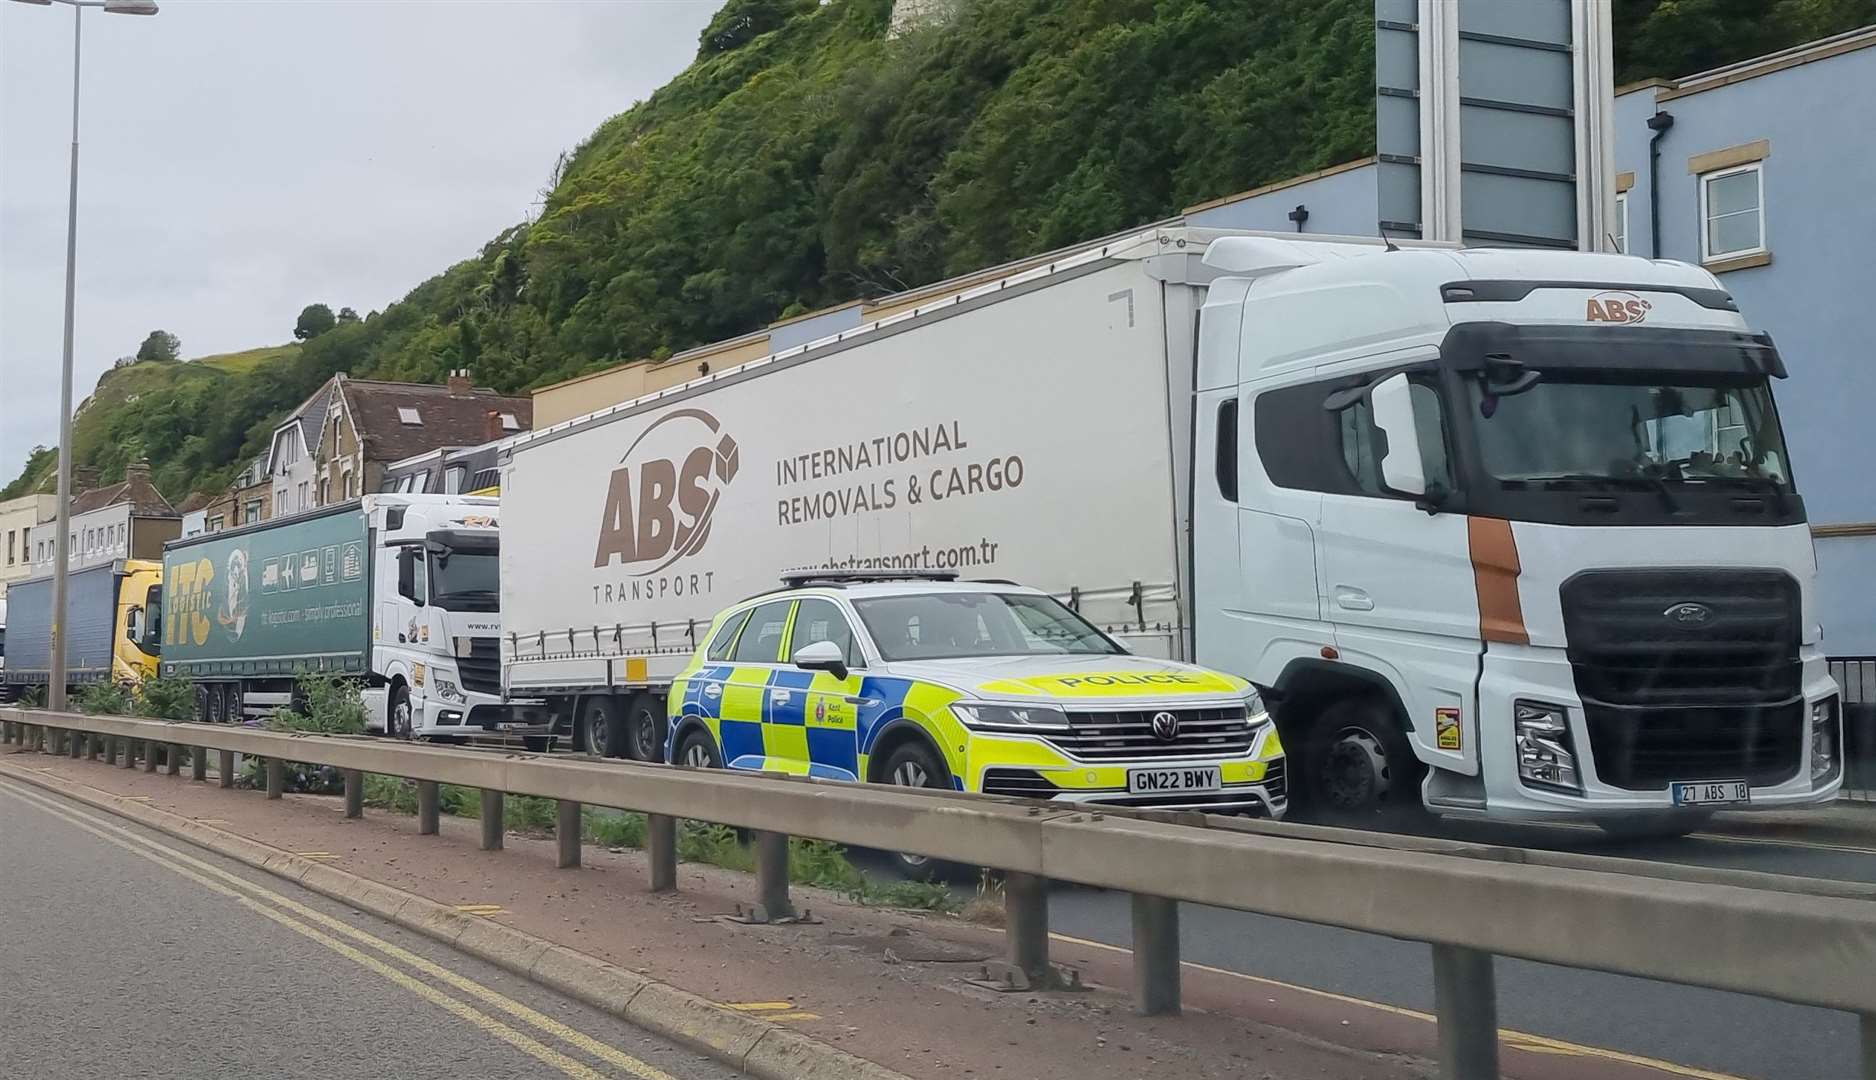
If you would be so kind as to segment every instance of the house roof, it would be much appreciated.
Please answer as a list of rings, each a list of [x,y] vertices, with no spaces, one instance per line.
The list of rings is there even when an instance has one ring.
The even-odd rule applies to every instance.
[[[188,496],[180,503],[175,506],[176,513],[185,515],[205,508],[215,501],[217,496],[197,490]]]
[[[517,432],[531,430],[532,399],[504,396],[482,387],[465,393],[452,393],[448,386],[340,378],[336,381],[354,427],[365,446],[366,457],[378,461],[393,461],[444,447],[477,445],[488,441],[487,413],[494,412],[515,416]],[[409,410],[418,423],[408,423],[403,410]]]
[[[141,469],[134,466],[128,469],[125,482],[93,489],[73,496],[70,514],[76,515],[125,503],[131,503],[133,515],[144,517],[178,517],[178,512],[151,482],[147,468]]]
[[[296,410],[283,420],[275,429],[276,435],[296,422],[299,426],[302,444],[308,457],[318,449],[321,434],[325,427],[324,421],[332,387],[338,376],[322,385]],[[271,440],[268,451],[261,457],[268,457],[272,451]]]

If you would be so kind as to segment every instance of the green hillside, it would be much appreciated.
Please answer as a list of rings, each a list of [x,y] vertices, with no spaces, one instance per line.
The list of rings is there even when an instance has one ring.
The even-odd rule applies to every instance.
[[[702,34],[694,63],[648,99],[608,121],[561,161],[540,218],[513,227],[386,309],[293,346],[251,350],[179,365],[138,364],[107,374],[81,420],[75,458],[112,480],[135,455],[149,456],[160,487],[173,498],[224,482],[245,456],[260,451],[275,420],[334,372],[428,382],[467,366],[481,383],[516,392],[621,360],[661,356],[833,303],[891,292],[1166,216],[1185,206],[1373,152],[1373,0],[966,0],[952,25],[886,40],[892,0],[729,0]],[[1876,21],[1876,0],[1616,0],[1619,78],[1683,74]],[[40,454],[5,492],[25,490],[49,467]]]

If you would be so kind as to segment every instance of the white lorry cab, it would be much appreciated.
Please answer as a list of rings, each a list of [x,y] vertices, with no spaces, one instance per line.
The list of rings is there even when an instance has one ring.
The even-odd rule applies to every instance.
[[[1055,597],[1130,651],[1233,673],[1262,690],[1286,750],[1291,808],[1362,820],[1394,804],[1511,820],[1594,820],[1617,830],[1684,831],[1713,807],[1789,807],[1829,801],[1840,783],[1838,700],[1819,648],[1811,542],[1772,396],[1785,364],[1709,274],[1683,264],[1587,253],[1477,250],[1200,229],[1173,222],[883,302],[880,320],[503,443],[503,688],[544,704],[586,748],[655,759],[668,741],[672,686],[720,612],[796,568],[932,570],[1019,581]]]
[[[1415,798],[1438,810],[1531,819],[1592,818],[1619,830],[1678,831],[1698,824],[1702,806],[1786,807],[1830,800],[1840,783],[1839,701],[1819,647],[1812,545],[1770,388],[1786,369],[1769,336],[1754,333],[1712,275],[1684,264],[1578,252],[1351,249],[1248,237],[1213,242],[1204,262],[1228,275],[1212,281],[1200,321],[1196,444],[1215,449],[1210,471],[1194,483],[1195,630],[1200,661],[1232,667],[1273,690],[1313,795],[1333,807]]]

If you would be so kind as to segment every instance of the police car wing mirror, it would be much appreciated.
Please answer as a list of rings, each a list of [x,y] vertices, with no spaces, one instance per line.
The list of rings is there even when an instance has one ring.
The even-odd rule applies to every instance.
[[[793,665],[800,669],[814,671],[827,671],[839,679],[845,679],[849,672],[843,651],[835,642],[823,640],[811,643],[795,651],[793,658]]]
[[[1386,451],[1379,463],[1383,487],[1398,494],[1419,496],[1428,491],[1418,438],[1410,382],[1406,374],[1400,372],[1370,387],[1369,402],[1374,425],[1386,438]]]

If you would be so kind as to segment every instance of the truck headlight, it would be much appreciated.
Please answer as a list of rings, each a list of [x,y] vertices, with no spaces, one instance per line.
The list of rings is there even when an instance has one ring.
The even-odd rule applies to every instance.
[[[1833,696],[1814,703],[1811,712],[1811,761],[1810,776],[1814,785],[1828,781],[1835,777],[1839,762],[1838,750],[1840,743],[1839,699]]]
[[[996,728],[1023,728],[1049,730],[1065,730],[1068,725],[1067,715],[1059,707],[1051,705],[997,705],[968,702],[952,704],[951,710],[965,726],[973,728],[983,727]]]
[[[454,681],[449,679],[432,675],[431,679],[432,689],[435,695],[445,701],[460,703],[467,703],[467,698]]]
[[[1531,784],[1581,793],[1582,785],[1565,710],[1561,706],[1518,700],[1514,705],[1515,742],[1520,780]]]

